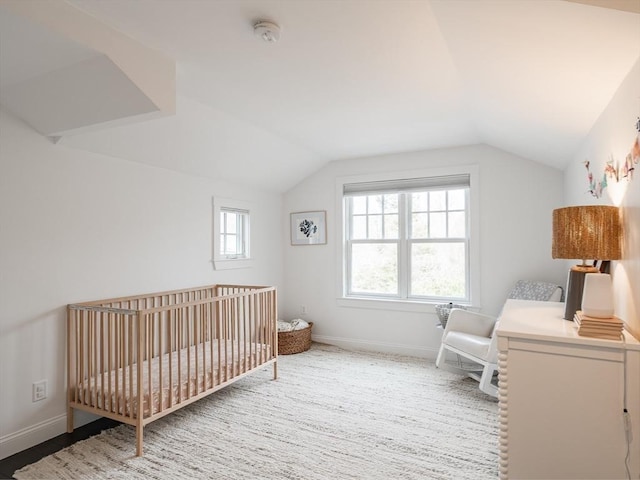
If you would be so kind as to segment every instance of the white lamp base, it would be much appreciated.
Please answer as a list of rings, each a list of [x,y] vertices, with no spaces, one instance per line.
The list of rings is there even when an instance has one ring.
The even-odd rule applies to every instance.
[[[587,273],[585,276],[582,300],[581,305],[583,314],[587,316],[599,318],[610,318],[614,316],[613,295],[610,274],[594,273]]]

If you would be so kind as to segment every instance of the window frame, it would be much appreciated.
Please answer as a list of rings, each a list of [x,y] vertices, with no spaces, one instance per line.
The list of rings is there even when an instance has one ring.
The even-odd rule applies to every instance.
[[[338,304],[342,306],[417,311],[422,311],[420,305],[430,305],[451,301],[473,307],[480,305],[480,273],[479,246],[480,240],[478,167],[474,165],[425,169],[402,172],[342,177],[336,179],[336,211],[341,213],[337,216],[335,232],[338,236],[337,243],[340,247],[337,257],[337,293]],[[407,236],[403,241],[408,243],[399,253],[399,260],[406,263],[405,275],[398,279],[399,288],[398,295],[366,294],[349,292],[350,244],[345,233],[348,226],[348,213],[344,190],[344,185],[371,182],[390,182],[418,178],[440,177],[452,175],[469,175],[469,187],[466,198],[468,215],[466,219],[467,237],[465,248],[467,256],[466,283],[468,291],[467,298],[450,300],[445,297],[441,298],[409,295],[411,268],[408,258],[412,244],[423,243]],[[399,229],[407,229],[404,218],[399,214]],[[437,243],[441,239],[430,239],[429,243]],[[456,188],[444,186],[443,189],[452,190]],[[385,242],[381,239],[373,243]],[[445,238],[448,243],[454,243]]]
[[[251,256],[251,206],[249,203],[232,199],[217,197],[213,197],[213,211],[212,232],[213,242],[212,263],[215,270],[221,270],[241,268],[248,268],[253,266],[253,259]],[[235,254],[233,255],[221,253],[221,235],[225,234],[227,228],[222,226],[221,221],[221,214],[226,212],[242,214],[244,218],[241,227],[242,238],[236,240],[238,243],[243,244],[243,254]]]

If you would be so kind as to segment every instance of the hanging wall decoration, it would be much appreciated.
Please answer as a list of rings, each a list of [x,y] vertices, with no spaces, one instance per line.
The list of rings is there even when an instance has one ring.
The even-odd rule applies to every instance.
[[[318,245],[327,243],[326,224],[326,211],[311,211],[309,212],[299,212],[291,213],[291,245]]]
[[[596,198],[600,198],[604,190],[608,185],[608,181],[612,180],[618,182],[624,179],[631,182],[636,166],[640,161],[640,117],[638,117],[635,127],[637,132],[635,140],[629,152],[622,163],[616,161],[613,156],[606,162],[602,176],[598,179],[595,178],[590,168],[590,163],[587,159],[584,163],[587,171],[587,175],[589,183],[589,193]]]

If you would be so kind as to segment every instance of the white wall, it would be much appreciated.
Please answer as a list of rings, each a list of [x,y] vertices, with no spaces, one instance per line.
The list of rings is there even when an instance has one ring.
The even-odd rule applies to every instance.
[[[615,313],[625,321],[636,337],[640,339],[640,164],[636,164],[632,181],[623,178],[620,182],[610,179],[602,197],[597,199],[588,192],[587,172],[583,162],[590,161],[590,168],[596,178],[601,180],[606,162],[612,158],[617,163],[622,163],[629,153],[638,134],[635,126],[640,114],[640,59],[639,59],[591,131],[578,153],[565,170],[565,205],[616,205],[621,207],[624,225],[623,259],[613,263],[612,272],[615,296]]]
[[[564,264],[551,259],[551,211],[562,204],[562,172],[484,145],[408,153],[333,162],[285,194],[284,207],[287,234],[289,212],[314,210],[327,210],[328,245],[310,246],[287,246],[285,253],[285,298],[280,307],[287,318],[299,317],[301,304],[307,308],[306,319],[314,322],[314,339],[343,346],[434,357],[440,342],[441,330],[437,329],[437,318],[431,306],[422,305],[410,311],[346,307],[338,305],[336,287],[341,241],[336,234],[338,230],[335,186],[337,177],[382,172],[393,172],[454,165],[478,165],[480,172],[480,239],[481,296],[479,307],[487,314],[498,314],[510,289],[517,279],[537,279],[557,282],[564,286],[566,272]]]
[[[0,111],[0,403],[0,454],[4,457],[65,431],[65,307],[68,303],[224,282],[283,286],[282,197],[114,158],[74,150],[62,145],[54,145],[8,113]],[[252,203],[252,251],[255,261],[252,269],[214,271],[211,264],[212,226],[212,198],[216,195]],[[35,403],[31,401],[32,381],[48,380],[48,399]]]

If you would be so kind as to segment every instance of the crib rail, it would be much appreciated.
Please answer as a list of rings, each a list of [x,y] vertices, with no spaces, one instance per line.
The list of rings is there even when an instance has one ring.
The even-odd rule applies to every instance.
[[[138,426],[138,455],[142,453],[142,427],[149,422],[221,388],[258,367],[270,363],[274,363],[274,377],[277,373],[276,291],[274,287],[215,285],[200,288],[68,305],[68,375],[69,431],[73,430],[73,407]]]

